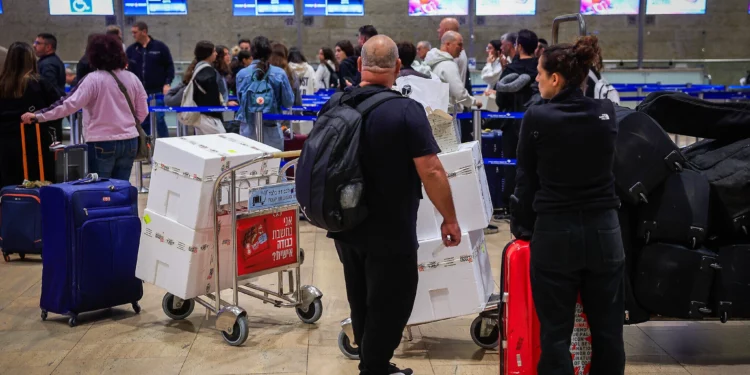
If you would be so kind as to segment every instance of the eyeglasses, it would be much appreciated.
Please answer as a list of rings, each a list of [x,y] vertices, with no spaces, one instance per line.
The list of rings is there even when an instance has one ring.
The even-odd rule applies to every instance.
[[[43,41],[36,41],[36,39],[33,43],[33,45],[43,45],[47,43]]]

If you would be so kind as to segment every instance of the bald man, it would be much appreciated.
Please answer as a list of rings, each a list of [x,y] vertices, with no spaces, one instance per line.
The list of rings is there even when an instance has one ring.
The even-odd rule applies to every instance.
[[[341,101],[365,114],[362,125],[360,152],[368,213],[363,223],[351,230],[328,234],[334,241],[343,267],[355,342],[360,351],[360,375],[412,375],[411,369],[400,369],[390,363],[394,352],[400,344],[403,331],[412,312],[418,284],[416,221],[423,183],[428,196],[445,220],[441,226],[445,246],[457,246],[460,242],[461,234],[446,173],[437,155],[440,150],[435,140],[423,107],[417,102],[389,89],[394,84],[401,67],[396,44],[388,36],[378,35],[366,41],[357,65],[363,79],[359,86],[335,95],[320,111],[319,122],[326,121],[327,113]]]
[[[465,82],[460,79],[460,68],[456,61],[463,51],[463,40],[462,35],[454,31],[448,31],[443,34],[441,41],[441,48],[431,50],[427,57],[425,64],[431,68],[434,75],[449,84],[449,91],[451,104],[457,104],[464,107],[469,108],[473,105],[481,106],[481,103],[475,100],[465,86]]]
[[[457,19],[450,17],[441,20],[438,30],[438,35],[441,42],[443,37],[446,32],[451,31],[456,32],[460,32],[460,25]],[[466,82],[468,74],[468,58],[464,50],[462,50],[459,56],[455,58],[456,63],[457,63],[461,79],[461,82],[467,83]]]

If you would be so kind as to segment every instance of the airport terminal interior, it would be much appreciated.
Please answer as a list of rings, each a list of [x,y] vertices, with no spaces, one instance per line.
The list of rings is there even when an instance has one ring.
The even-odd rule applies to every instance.
[[[324,48],[331,48],[331,60],[359,52],[372,31],[412,45],[417,61],[441,91],[420,90],[396,80],[397,91],[422,103],[444,108],[427,112],[433,132],[441,131],[442,163],[466,167],[447,171],[465,243],[460,251],[442,257],[441,214],[423,197],[417,222],[420,250],[433,246],[435,251],[419,251],[420,285],[413,314],[391,362],[418,375],[535,375],[539,344],[536,313],[510,326],[509,298],[504,264],[510,244],[522,243],[513,234],[505,190],[510,168],[516,168],[516,152],[501,151],[503,122],[520,124],[525,108],[503,108],[496,90],[502,69],[512,65],[528,30],[534,31],[534,47],[527,58],[539,58],[547,47],[591,34],[599,39],[602,63],[587,83],[604,94],[596,99],[616,101],[625,116],[643,113],[642,103],[657,100],[655,92],[677,94],[695,108],[710,108],[702,118],[726,116],[716,128],[674,125],[669,111],[642,120],[659,129],[631,144],[667,142],[669,151],[649,164],[641,154],[614,163],[653,174],[654,163],[666,170],[653,186],[616,187],[624,205],[637,212],[653,202],[670,201],[669,218],[631,220],[639,254],[663,245],[692,261],[688,267],[675,259],[627,263],[625,317],[641,321],[624,325],[625,374],[750,375],[750,177],[750,48],[750,0],[143,0],[0,0],[0,60],[12,54],[17,42],[26,42],[39,56],[54,35],[56,52],[70,77],[65,91],[75,90],[90,34],[116,33],[132,66],[131,52],[141,55],[143,34],[161,42],[171,56],[173,89],[196,65],[201,40],[210,41],[209,54],[225,45],[232,63],[260,35],[304,55],[311,69],[331,78],[337,70],[342,88],[352,83],[338,62],[318,71]],[[271,164],[238,173],[237,207],[243,219],[258,219],[251,227],[231,224],[227,180],[220,190],[221,231],[215,236],[211,187],[236,164],[263,156],[278,162],[277,150],[239,135],[241,125],[230,131],[237,109],[237,73],[227,72],[223,80],[229,96],[200,113],[219,112],[228,135],[192,135],[193,128],[181,124],[178,105],[164,104],[161,86],[149,91],[149,123],[163,115],[170,137],[158,136],[151,158],[134,164],[128,182],[135,187],[138,233],[114,221],[98,233],[90,229],[105,219],[102,208],[89,208],[70,217],[41,217],[56,185],[18,190],[22,180],[0,193],[0,334],[0,374],[27,375],[46,374],[254,374],[331,375],[360,373],[345,320],[351,315],[344,272],[334,241],[297,211],[294,178],[275,184],[266,176]],[[120,270],[144,289],[138,302],[111,306],[101,300],[122,300],[114,295],[103,296],[74,318],[56,313],[54,304],[90,303],[78,282],[110,269]],[[274,114],[284,123],[285,151],[299,150],[313,128],[316,114],[340,85],[332,82],[311,92],[297,91],[299,102]],[[658,187],[685,169],[705,179],[705,206],[702,225],[689,222],[690,238],[659,237],[657,221],[676,222],[698,193],[677,194]],[[457,58],[464,51],[466,93],[482,105],[461,113],[445,80],[426,64],[420,50],[428,44]],[[729,150],[722,154],[741,181],[715,178],[691,148],[696,144]],[[571,350],[577,375],[589,375],[592,353],[587,322],[579,314]],[[56,238],[41,222],[67,233],[68,246],[32,239],[31,250],[7,248],[25,224],[45,238]],[[61,142],[67,146],[85,143],[89,118],[85,110],[64,118]],[[68,179],[68,149],[57,147],[55,167],[66,166],[66,175],[47,171],[48,181],[72,180],[57,193],[66,194],[96,181]],[[256,285],[253,296],[224,289],[220,294],[222,309],[217,319],[213,287],[235,283]],[[25,144],[35,133],[22,124],[24,174],[37,167],[36,149]],[[18,128],[19,114],[0,103],[0,138]],[[112,248],[86,248],[85,227],[90,222],[89,237],[98,239],[110,232]],[[253,265],[251,256],[264,251],[268,262],[282,266]],[[139,244],[138,254],[119,255],[126,243]],[[463,47],[454,49],[456,39],[445,33],[452,29],[462,35]],[[105,193],[97,203],[103,207],[118,196]],[[685,302],[675,317],[667,301]],[[0,163],[21,163],[0,150]],[[138,59],[140,81],[151,67]],[[721,258],[724,248],[737,251],[734,259]],[[537,336],[517,339],[522,328]],[[214,260],[214,239],[219,246],[220,261]],[[493,81],[484,66],[498,68]],[[233,273],[259,277],[237,281]],[[661,264],[671,277],[658,278]],[[130,287],[112,284],[113,294]],[[49,255],[50,246],[65,254]],[[17,209],[13,201],[28,203]]]

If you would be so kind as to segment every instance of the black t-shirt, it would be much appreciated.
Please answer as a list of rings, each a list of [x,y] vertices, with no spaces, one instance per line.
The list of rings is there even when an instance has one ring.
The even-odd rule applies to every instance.
[[[613,169],[617,128],[613,102],[586,98],[579,88],[567,88],[551,99],[548,104],[530,106],[523,119],[518,147],[516,195],[527,210],[533,200],[533,211],[537,213],[557,213],[617,208],[621,204],[616,194]]]
[[[369,212],[367,219],[353,230],[337,233],[329,233],[329,237],[350,245],[364,245],[382,247],[383,251],[415,251],[418,247],[416,232],[417,211],[422,194],[421,181],[416,169],[413,159],[440,152],[422,105],[411,99],[399,98],[390,100],[373,109],[364,121],[364,131],[362,135],[362,159],[365,184],[365,198]],[[383,90],[378,86],[368,86],[351,90],[355,95],[351,105],[357,105],[376,91]],[[321,114],[328,109],[329,103],[321,109]]]

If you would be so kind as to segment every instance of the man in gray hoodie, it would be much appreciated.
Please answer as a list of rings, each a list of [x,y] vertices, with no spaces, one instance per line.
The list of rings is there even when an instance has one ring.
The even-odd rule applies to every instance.
[[[441,49],[433,48],[428,54],[425,62],[432,70],[433,74],[440,78],[440,80],[449,84],[449,91],[451,104],[458,104],[467,108],[473,105],[481,108],[481,102],[475,100],[467,90],[461,77],[459,65],[455,61],[461,54],[463,50],[463,40],[462,35],[454,31],[448,31],[441,37]]]

